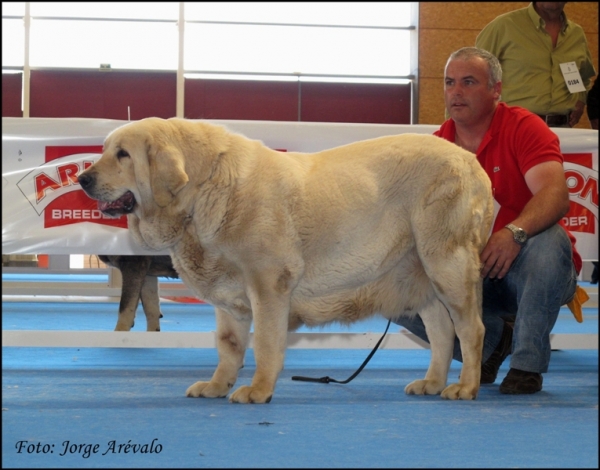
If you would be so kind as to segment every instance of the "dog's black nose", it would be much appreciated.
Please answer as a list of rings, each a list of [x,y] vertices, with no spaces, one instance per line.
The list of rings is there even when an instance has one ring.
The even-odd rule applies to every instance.
[[[90,187],[93,181],[92,177],[86,174],[82,174],[78,176],[78,180],[82,188],[85,189]]]

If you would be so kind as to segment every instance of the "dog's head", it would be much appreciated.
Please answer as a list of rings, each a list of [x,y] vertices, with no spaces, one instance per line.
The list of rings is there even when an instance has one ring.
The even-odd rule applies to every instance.
[[[187,184],[189,179],[186,173],[184,157],[173,136],[174,130],[172,124],[168,121],[156,118],[151,118],[126,124],[110,133],[105,141],[102,157],[93,165],[78,176],[81,187],[90,197],[99,201],[98,207],[105,214],[115,216],[132,213],[140,206],[147,212],[151,211],[154,205],[163,208],[169,205],[177,195]]]

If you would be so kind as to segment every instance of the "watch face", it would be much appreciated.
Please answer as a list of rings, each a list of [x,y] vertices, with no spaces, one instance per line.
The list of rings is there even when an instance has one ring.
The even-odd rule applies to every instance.
[[[527,236],[526,232],[521,228],[517,227],[512,224],[505,226],[512,231],[513,237],[516,242],[522,245],[526,242],[528,237]]]

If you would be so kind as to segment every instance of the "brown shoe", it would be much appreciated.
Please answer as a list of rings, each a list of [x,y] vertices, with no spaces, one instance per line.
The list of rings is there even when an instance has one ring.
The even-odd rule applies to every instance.
[[[511,368],[500,386],[500,392],[504,394],[532,394],[542,390],[543,377],[540,373],[529,372]]]
[[[511,324],[505,321],[501,338],[498,345],[492,354],[488,359],[481,367],[481,375],[480,384],[490,384],[495,382],[500,367],[508,355],[510,355],[512,350],[512,346],[513,328]]]

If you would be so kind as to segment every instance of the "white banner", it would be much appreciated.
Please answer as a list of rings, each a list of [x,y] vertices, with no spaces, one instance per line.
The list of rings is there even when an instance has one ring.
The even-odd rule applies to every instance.
[[[104,139],[109,132],[125,123],[126,121],[86,119],[2,118],[2,254],[169,254],[165,252],[148,252],[135,245],[126,228],[126,218],[116,219],[107,218],[97,210],[97,203],[87,197],[79,187],[76,175],[99,158]],[[598,260],[598,131],[556,128],[565,158],[565,171],[572,202],[570,212],[564,221],[577,239],[577,247],[584,260]],[[431,134],[440,127],[436,125],[390,125],[368,124],[210,120],[249,137],[260,140],[273,149],[288,151],[314,152],[361,140],[387,135],[407,133]]]

